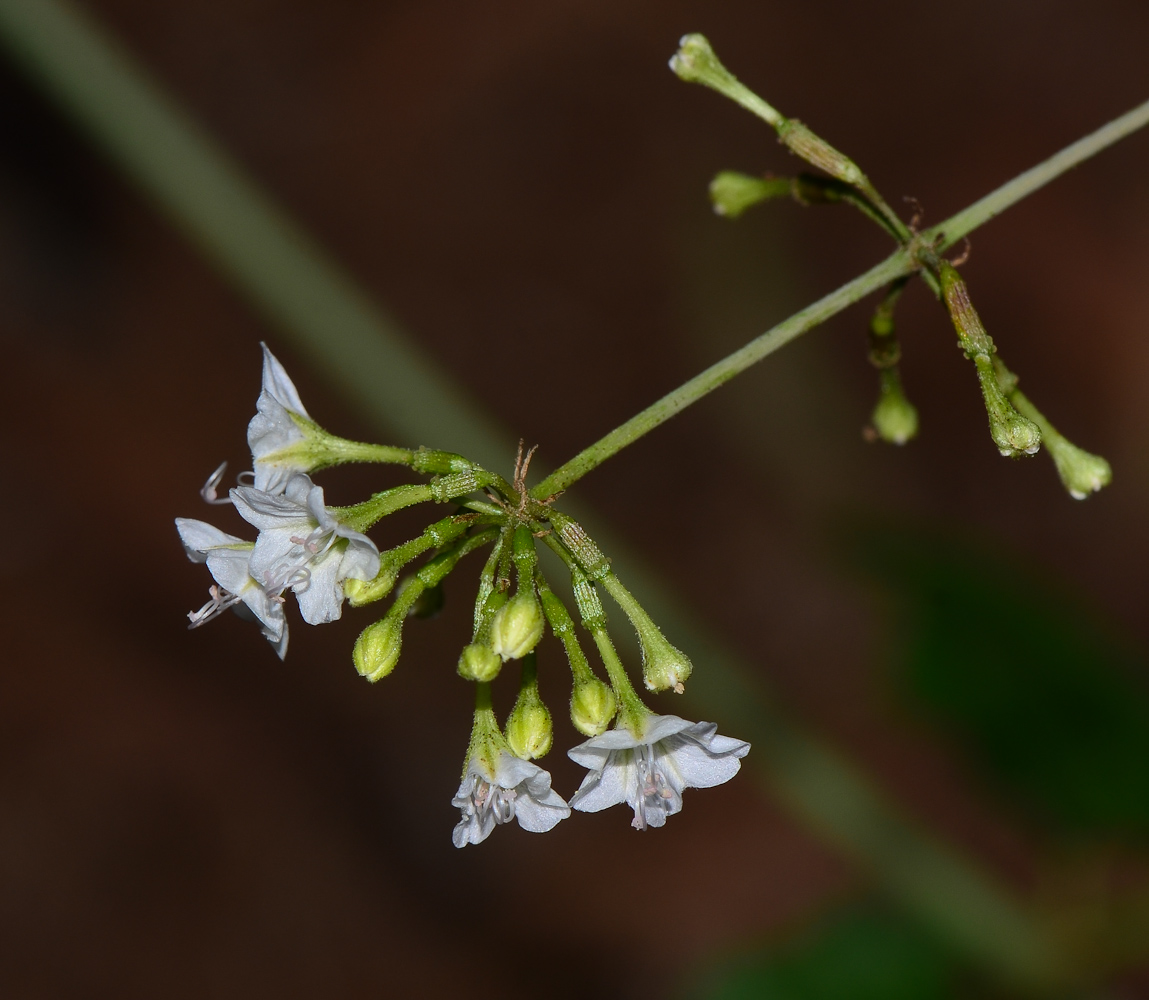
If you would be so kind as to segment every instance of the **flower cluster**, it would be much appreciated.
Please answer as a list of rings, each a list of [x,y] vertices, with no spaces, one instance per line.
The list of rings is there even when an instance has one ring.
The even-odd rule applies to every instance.
[[[193,629],[230,608],[256,622],[282,659],[287,649],[286,593],[294,593],[303,621],[315,625],[340,619],[345,601],[356,608],[396,594],[387,614],[361,632],[352,654],[358,672],[372,682],[388,675],[399,660],[404,621],[437,593],[441,582],[469,552],[491,546],[479,580],[472,639],[459,656],[457,673],[475,684],[476,704],[461,783],[453,802],[462,815],[452,837],[456,847],[482,842],[496,826],[515,820],[528,832],[547,832],[574,809],[592,813],[623,802],[633,810],[635,829],[658,827],[681,809],[684,789],[722,784],[737,772],[750,744],[716,734],[716,726],[653,713],[639,698],[608,634],[599,591],[608,592],[636,629],[642,651],[644,684],[650,691],[681,691],[693,668],[688,658],[670,643],[609,567],[609,562],[579,524],[552,508],[554,497],[537,497],[525,485],[532,452],[519,453],[511,482],[453,453],[351,442],[328,433],[310,418],[284,368],[264,345],[263,384],[248,431],[253,468],[222,502],[215,497],[223,466],[200,492],[211,503],[229,503],[258,532],[254,541],[233,536],[203,521],[180,518],[175,523],[189,559],[206,565],[213,579],[207,604],[188,615]],[[552,787],[550,774],[532,761],[550,751],[553,739],[551,714],[539,694],[536,648],[548,627],[564,646],[572,677],[570,715],[573,726],[588,739],[568,753],[589,772],[568,803]],[[311,474],[343,462],[384,462],[406,466],[430,480],[385,490],[351,507],[329,507]],[[366,532],[394,510],[429,501],[455,504],[455,512],[430,524],[421,535],[382,553]],[[537,544],[550,547],[569,569],[581,624],[597,648],[610,682],[597,677],[583,651],[570,613],[548,584],[538,565]],[[520,661],[519,696],[503,728],[495,718],[489,691],[505,662]],[[419,557],[427,557],[417,570],[408,569]]]

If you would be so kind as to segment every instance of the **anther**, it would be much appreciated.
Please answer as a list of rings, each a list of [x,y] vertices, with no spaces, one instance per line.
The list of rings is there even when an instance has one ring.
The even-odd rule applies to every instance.
[[[231,497],[218,498],[217,488],[222,479],[228,464],[225,460],[210,475],[200,491],[201,498],[207,503],[215,505],[231,504]]]

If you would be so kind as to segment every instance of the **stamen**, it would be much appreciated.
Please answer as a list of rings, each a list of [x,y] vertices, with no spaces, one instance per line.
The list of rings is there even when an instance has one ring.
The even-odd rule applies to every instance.
[[[193,629],[202,625],[216,617],[225,610],[240,602],[242,598],[225,590],[214,583],[209,589],[211,600],[196,611],[188,612],[188,617],[191,623],[188,628]]]
[[[653,747],[646,745],[638,748],[638,793],[634,804],[635,816],[632,822],[632,827],[639,830],[645,830],[648,825],[648,815],[657,812],[667,815],[677,810],[681,800],[679,794],[667,780],[664,773],[655,762],[655,753]]]
[[[481,824],[488,812],[492,813],[496,824],[506,824],[514,818],[517,793],[515,789],[507,789],[494,785],[480,778],[471,795],[472,805]]]
[[[200,491],[201,498],[206,502],[213,505],[222,505],[232,503],[230,497],[218,498],[217,488],[226,470],[228,463],[224,460],[209,477]]]
[[[288,588],[306,589],[311,577],[310,566],[324,557],[338,540],[335,531],[318,527],[306,536],[290,536],[289,540],[296,548],[288,552],[264,572],[263,588],[270,597],[276,597]]]

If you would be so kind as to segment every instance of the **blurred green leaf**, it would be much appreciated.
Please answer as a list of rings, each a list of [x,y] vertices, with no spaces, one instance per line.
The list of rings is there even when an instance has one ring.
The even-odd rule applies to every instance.
[[[977,761],[1012,792],[1018,792],[1049,821],[1068,831],[1145,834],[1149,829],[1149,700],[1144,659],[1117,640],[1115,633],[1088,605],[1032,570],[1021,569],[1007,552],[969,544],[967,539],[917,533],[870,530],[854,548],[863,569],[893,591],[899,610],[895,644],[897,673],[911,699],[961,740]]]
[[[938,1000],[955,997],[955,969],[950,959],[917,923],[880,911],[861,912],[853,911],[809,931],[793,944],[767,953],[731,962],[726,968],[710,973],[707,986],[698,994],[712,1000]]]

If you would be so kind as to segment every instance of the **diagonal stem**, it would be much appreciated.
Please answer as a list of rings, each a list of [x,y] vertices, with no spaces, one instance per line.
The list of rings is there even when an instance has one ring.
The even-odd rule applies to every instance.
[[[563,490],[627,446],[779,348],[888,283],[918,268],[909,249],[901,249],[873,268],[769,330],[671,392],[612,431],[562,465],[532,490],[534,497],[544,497]],[[920,236],[921,243],[932,244],[937,252],[946,249],[1017,202],[1090,157],[1149,123],[1149,100],[1015,178]]]

